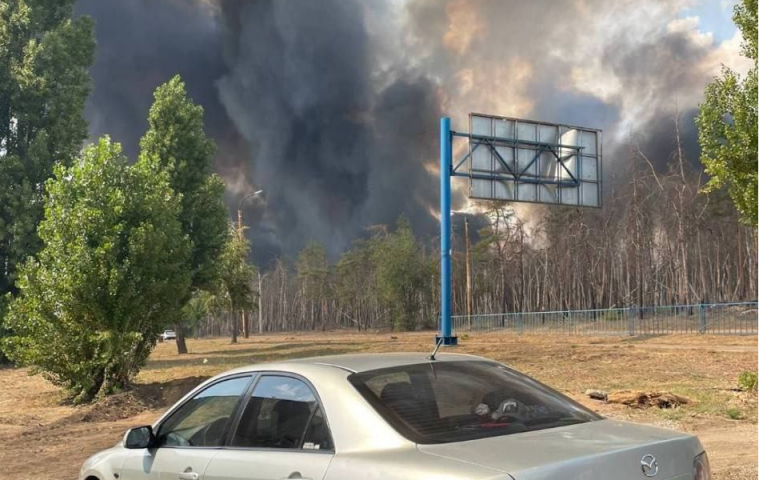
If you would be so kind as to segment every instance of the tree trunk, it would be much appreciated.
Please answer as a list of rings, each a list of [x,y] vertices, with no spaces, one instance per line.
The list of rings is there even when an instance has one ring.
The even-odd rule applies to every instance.
[[[472,324],[473,305],[472,290],[471,262],[468,223],[468,218],[465,218],[465,248],[466,252],[465,256],[466,266],[466,309],[468,326],[471,330]]]
[[[238,330],[237,326],[237,322],[233,319],[230,323],[231,333],[231,344],[236,344],[237,342],[237,334]],[[232,312],[232,316],[234,316],[234,312]]]
[[[177,350],[178,354],[188,354],[183,325],[180,323],[175,324],[175,325],[176,340]]]
[[[263,298],[262,281],[262,277],[259,269],[258,274],[258,291],[259,295],[258,300],[258,332],[260,336],[263,332]]]

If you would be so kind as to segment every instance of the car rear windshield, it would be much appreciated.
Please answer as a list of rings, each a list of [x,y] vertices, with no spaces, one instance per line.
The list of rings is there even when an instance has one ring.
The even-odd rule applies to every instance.
[[[394,428],[411,441],[424,444],[456,442],[539,430],[589,422],[603,418],[561,394],[528,377],[495,362],[481,361],[439,361],[374,370],[353,374],[348,379],[367,400]]]

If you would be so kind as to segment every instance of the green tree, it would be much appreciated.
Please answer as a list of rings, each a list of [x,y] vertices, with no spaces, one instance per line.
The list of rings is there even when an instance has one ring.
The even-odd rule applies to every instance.
[[[168,176],[136,166],[128,166],[119,146],[106,137],[84,150],[80,160],[70,167],[56,166],[54,179],[48,181],[44,217],[38,232],[45,245],[36,259],[30,258],[19,271],[20,294],[10,304],[7,320],[13,332],[4,342],[8,355],[20,364],[31,366],[34,373],[40,372],[51,382],[68,390],[75,402],[83,402],[125,387],[145,362],[165,322],[174,319],[182,306],[179,302],[191,281],[187,263],[190,242],[183,233],[178,218],[181,203],[169,186]]]
[[[250,246],[247,240],[237,229],[233,224],[229,224],[228,231],[219,262],[221,273],[217,284],[216,295],[225,301],[229,310],[234,314],[251,310],[256,307],[256,300],[252,287],[253,278],[257,275],[257,268],[247,261],[250,251]],[[239,324],[233,321],[232,328],[232,343],[236,343]]]
[[[328,292],[328,282],[329,268],[326,251],[323,245],[315,240],[310,240],[307,244],[300,252],[296,263],[297,273],[303,289],[304,297],[310,302],[310,317],[312,330],[316,328],[317,316],[321,318],[319,312],[323,312],[323,303],[326,299]]]
[[[349,307],[349,312],[341,312],[344,316],[356,323],[356,327],[360,330],[362,326],[366,327],[367,320],[362,315],[374,298],[375,286],[374,266],[372,260],[372,253],[374,244],[372,240],[358,240],[353,243],[353,248],[343,253],[336,267],[336,293],[340,303]]]
[[[705,188],[707,192],[725,186],[744,222],[756,227],[758,210],[757,188],[758,181],[757,168],[757,100],[757,0],[745,0],[735,6],[733,19],[743,35],[742,53],[755,63],[743,80],[738,73],[724,66],[721,75],[705,88],[705,101],[700,104],[700,112],[696,120],[699,131],[699,141],[702,149],[701,160],[710,178]]]
[[[409,221],[402,215],[397,222],[396,230],[378,241],[373,253],[373,262],[376,273],[378,290],[382,299],[390,310],[392,317],[391,321],[394,329],[399,330],[412,330],[417,324],[417,319],[427,280],[431,277],[430,266],[423,258],[413,234]]]
[[[210,316],[212,312],[213,302],[213,294],[205,290],[196,290],[193,294],[188,302],[184,306],[182,310],[183,326],[186,327],[186,334],[193,335],[197,337],[199,328],[202,320]]]
[[[71,21],[74,0],[49,1],[41,0],[7,0],[0,3],[0,116],[0,323],[2,323],[3,298],[8,292],[16,294],[16,269],[28,256],[36,254],[42,245],[36,230],[42,218],[45,181],[52,176],[53,166],[58,162],[68,165],[79,151],[87,133],[87,125],[83,116],[84,105],[91,83],[88,70],[94,59],[95,45],[92,20],[84,16]]]
[[[213,141],[206,136],[203,129],[203,108],[195,104],[187,97],[184,84],[177,75],[168,82],[158,87],[154,95],[155,99],[149,113],[149,128],[140,143],[141,151],[138,163],[156,172],[166,172],[170,179],[171,188],[181,196],[181,208],[179,216],[183,232],[189,237],[191,244],[191,255],[189,261],[191,273],[191,287],[181,295],[186,304],[194,290],[211,288],[218,276],[218,259],[222,252],[227,236],[228,212],[223,202],[224,184],[218,175],[212,173],[212,159],[215,148]],[[182,324],[175,325],[178,336],[177,343],[179,353],[186,353]]]

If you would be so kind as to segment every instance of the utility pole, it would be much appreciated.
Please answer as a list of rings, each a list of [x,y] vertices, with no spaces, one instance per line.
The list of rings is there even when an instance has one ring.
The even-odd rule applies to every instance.
[[[242,217],[242,205],[245,200],[256,196],[262,193],[264,190],[257,190],[257,191],[247,195],[239,203],[237,213],[238,216],[237,229],[238,240],[242,243],[244,238],[243,235],[244,229]],[[241,313],[242,333],[244,338],[249,338],[249,329],[245,309],[242,309]],[[233,343],[236,343],[236,331],[233,337]],[[246,258],[241,261],[245,262]]]
[[[243,308],[241,312],[241,317],[242,333],[244,338],[249,338],[249,332],[245,309]],[[242,211],[239,207],[237,212],[238,216],[238,226],[237,231],[238,239],[242,244],[243,238],[243,232]],[[242,201],[240,205],[241,208]],[[243,258],[243,262],[245,261]]]
[[[471,318],[473,310],[472,286],[471,267],[470,247],[468,227],[468,218],[465,217],[464,225],[465,229],[465,247],[466,253],[465,257],[466,263],[466,297],[467,319],[470,331],[473,323]]]
[[[258,291],[259,295],[258,306],[258,331],[259,335],[263,333],[263,329],[262,298],[263,298],[262,291],[262,281],[263,277],[262,276],[260,270],[258,270]]]

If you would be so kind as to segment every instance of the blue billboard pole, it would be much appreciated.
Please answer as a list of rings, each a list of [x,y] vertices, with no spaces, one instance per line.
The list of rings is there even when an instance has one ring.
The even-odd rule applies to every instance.
[[[436,339],[436,344],[442,341],[442,345],[457,345],[457,337],[452,335],[451,309],[451,247],[450,243],[451,237],[451,207],[450,203],[451,191],[452,157],[452,137],[449,117],[442,117],[440,123],[440,223],[441,255],[440,276],[441,280],[440,297],[440,315],[439,334]]]

